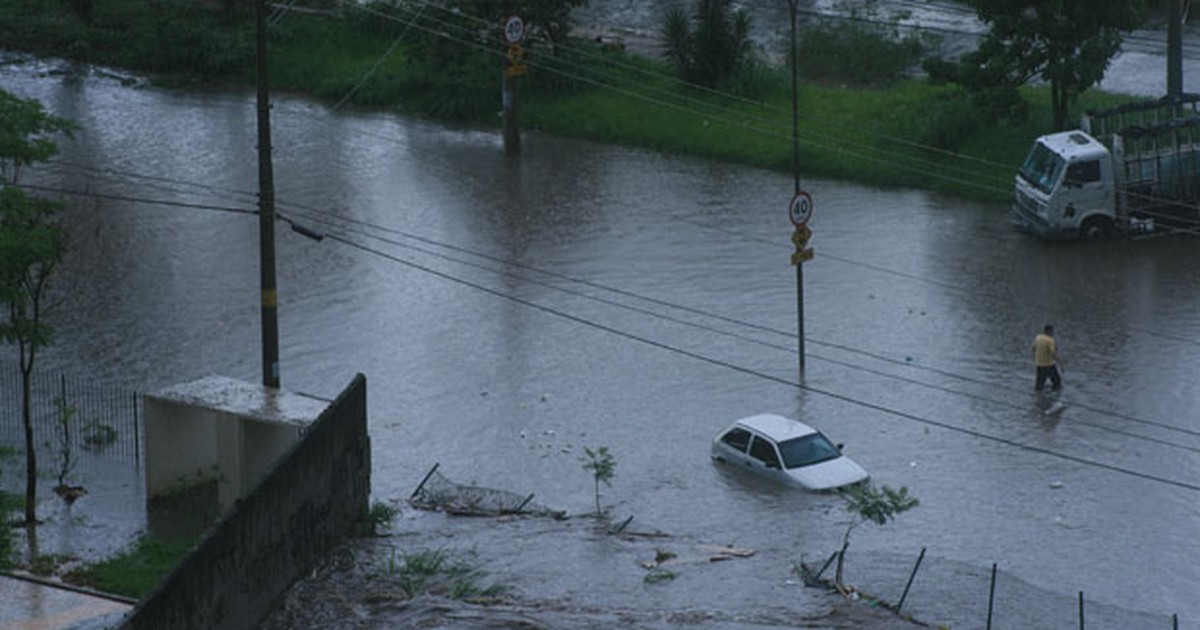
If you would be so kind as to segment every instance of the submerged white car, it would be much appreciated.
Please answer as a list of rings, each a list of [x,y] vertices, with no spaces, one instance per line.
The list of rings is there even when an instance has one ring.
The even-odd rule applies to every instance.
[[[865,481],[869,478],[868,473],[859,465],[841,453],[841,447],[832,443],[824,434],[801,422],[776,414],[760,414],[740,419],[717,435],[712,442],[711,457],[716,462],[725,463],[810,490],[818,491],[833,490]]]

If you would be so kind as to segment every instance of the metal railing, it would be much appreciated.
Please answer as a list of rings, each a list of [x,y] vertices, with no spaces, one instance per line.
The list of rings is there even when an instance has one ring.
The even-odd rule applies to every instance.
[[[140,467],[142,457],[142,397],[140,392],[127,388],[99,382],[92,379],[69,375],[63,371],[35,369],[31,382],[31,414],[35,446],[39,453],[59,454],[68,443],[70,448],[129,461]],[[25,441],[22,417],[22,385],[20,367],[14,363],[0,364],[0,442],[23,451]]]

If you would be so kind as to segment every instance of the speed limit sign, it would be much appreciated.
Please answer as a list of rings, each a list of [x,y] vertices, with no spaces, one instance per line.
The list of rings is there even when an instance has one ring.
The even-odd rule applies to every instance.
[[[793,197],[789,206],[789,217],[792,223],[798,227],[806,225],[811,217],[813,210],[813,202],[811,197],[806,191],[800,191]]]
[[[504,22],[503,27],[504,37],[507,44],[512,45],[518,44],[522,40],[525,33],[525,26],[522,20],[519,16],[512,15],[507,17]]]

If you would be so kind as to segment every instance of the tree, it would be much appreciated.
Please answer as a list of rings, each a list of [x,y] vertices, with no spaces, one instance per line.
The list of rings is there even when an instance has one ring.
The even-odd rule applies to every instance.
[[[22,392],[22,413],[26,459],[25,525],[36,525],[36,498],[37,466],[31,407],[31,377],[38,350],[51,342],[52,330],[43,318],[50,277],[62,257],[65,246],[63,232],[53,217],[58,207],[56,203],[28,195],[15,185],[22,166],[47,160],[56,153],[57,147],[52,138],[58,133],[71,132],[72,122],[48,115],[37,101],[20,99],[0,89],[0,301],[8,318],[0,322],[0,341],[17,344],[19,351]]]
[[[555,54],[558,54],[558,46],[565,42],[574,25],[572,17],[572,10],[579,7],[587,7],[589,0],[524,0],[519,3],[521,17],[529,23],[531,27],[545,34]]]
[[[70,0],[69,4],[72,10],[81,22],[89,26],[93,24],[94,18],[94,4],[93,0]]]
[[[501,36],[501,25],[506,15],[518,15],[526,27],[527,34],[523,45],[527,46],[542,34],[554,49],[566,40],[574,25],[572,10],[587,6],[590,0],[514,0],[510,2],[499,2],[495,0],[449,0],[446,4],[447,11],[426,16],[429,30],[433,32],[433,40],[450,38],[451,48],[462,49],[461,43],[452,40],[471,39],[498,43]],[[431,41],[430,37],[418,36],[423,45]],[[415,17],[422,18],[423,11]]]
[[[664,55],[684,80],[707,87],[724,87],[754,61],[749,36],[751,21],[747,11],[732,8],[731,0],[696,0],[691,19],[682,8],[674,7],[666,12],[661,30],[665,45]]]
[[[600,484],[611,485],[611,480],[615,473],[615,461],[607,447],[601,446],[596,451],[585,446],[584,450],[587,457],[583,459],[583,468],[592,472],[594,480],[594,491],[596,506],[596,516],[602,516],[603,512],[600,502]]]
[[[840,586],[843,584],[843,571],[845,554],[849,546],[851,532],[858,526],[868,522],[884,525],[898,514],[917,506],[919,502],[916,498],[909,495],[906,487],[895,490],[885,485],[877,488],[869,482],[846,488],[843,492],[844,508],[853,513],[844,535],[842,547],[838,555],[835,583]]]
[[[1019,86],[1038,76],[1050,85],[1055,129],[1065,129],[1069,106],[1077,96],[1100,81],[1121,44],[1121,33],[1134,29],[1144,20],[1147,0],[1126,0],[1098,2],[1094,0],[968,0],[981,20],[991,26],[977,50],[963,58],[963,79],[968,88],[980,89],[1000,85]]]

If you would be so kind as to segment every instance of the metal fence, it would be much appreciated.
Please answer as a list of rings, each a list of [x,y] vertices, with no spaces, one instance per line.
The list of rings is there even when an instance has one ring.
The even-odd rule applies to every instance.
[[[1137,609],[1135,601],[1124,607],[1098,602],[1088,597],[1086,577],[1081,575],[1077,584],[1060,584],[1053,588],[1035,584],[994,564],[988,568],[939,556],[934,549],[914,551],[910,554],[875,552],[854,553],[853,547],[846,557],[846,582],[902,613],[936,626],[985,630],[1017,628],[1041,628],[1095,630],[1179,630],[1181,619],[1172,612],[1155,613]],[[1131,570],[1130,579],[1138,579]],[[826,577],[833,571],[829,566]]]
[[[142,455],[142,399],[141,392],[51,370],[35,370],[31,380],[31,401],[34,442],[39,454],[61,454],[67,444],[77,453],[84,451],[129,461],[140,467]],[[14,363],[0,365],[0,443],[23,450],[25,442],[22,414],[22,382],[20,367]]]

